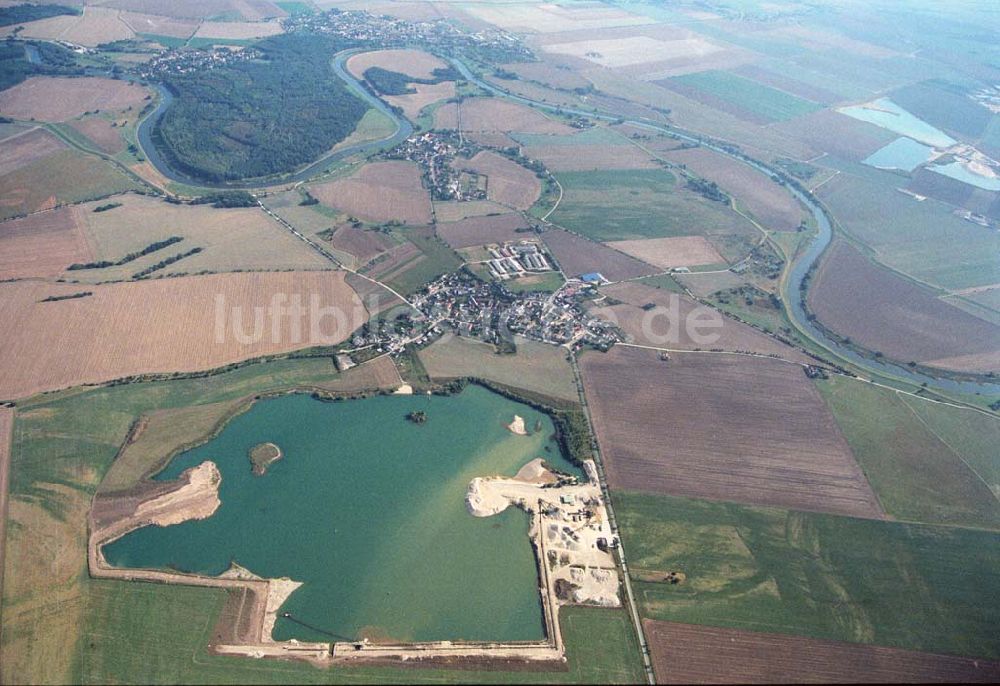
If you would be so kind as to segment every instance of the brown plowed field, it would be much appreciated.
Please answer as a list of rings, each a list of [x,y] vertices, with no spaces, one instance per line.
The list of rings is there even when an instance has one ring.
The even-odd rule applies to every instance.
[[[48,122],[61,122],[81,115],[85,112],[94,110],[109,111],[123,110],[129,107],[141,107],[143,100],[149,93],[144,87],[131,84],[126,81],[94,77],[78,78],[38,76],[29,78],[19,84],[0,93],[0,113],[6,116],[21,119],[32,119]]]
[[[24,397],[43,391],[140,374],[209,369],[245,359],[342,341],[368,317],[356,293],[344,282],[344,272],[270,272],[198,276],[92,286],[19,282],[0,285],[0,319],[7,324],[0,332],[0,398]],[[289,304],[299,295],[306,313],[297,336],[289,316],[272,317],[272,298],[284,294]],[[321,307],[338,309],[340,318],[333,311],[314,322],[308,313],[313,294]],[[38,302],[48,296],[71,294],[85,290],[93,291],[93,296],[52,302]]]
[[[311,187],[311,193],[324,204],[360,218],[378,222],[396,220],[411,224],[426,224],[431,222],[431,203],[427,191],[422,187],[420,171],[416,164],[403,161],[387,161],[368,164],[349,177]]]
[[[699,176],[718,183],[719,187],[731,195],[748,211],[767,228],[780,231],[795,231],[803,218],[803,210],[787,190],[763,174],[742,163],[704,148],[695,148],[668,152],[663,156],[676,163],[683,164]]]
[[[593,308],[592,313],[617,323],[638,344],[665,348],[710,350],[717,349],[733,352],[751,352],[768,355],[777,355],[785,359],[807,363],[812,360],[795,348],[788,346],[748,325],[725,316],[711,308],[701,305],[689,297],[638,283],[630,282],[603,287],[602,293],[625,304]],[[721,327],[706,326],[691,330],[685,324],[689,315],[696,311],[702,312],[697,321],[721,322]],[[718,338],[712,342],[699,342],[691,334],[717,334]],[[675,309],[677,314],[676,336],[673,329]],[[658,310],[641,309],[650,304],[657,306]]]
[[[547,134],[572,134],[575,130],[566,125],[548,118],[529,107],[506,101],[500,98],[474,98],[463,101],[460,113],[458,104],[451,103],[443,106],[435,112],[434,128],[449,129],[457,129],[460,116],[462,130],[476,132],[517,132]]]
[[[439,223],[436,228],[437,234],[454,249],[457,249],[518,240],[528,237],[527,233],[518,233],[516,229],[522,229],[527,227],[525,220],[518,214],[511,213],[499,215],[473,217],[455,222]]]
[[[14,172],[35,162],[55,153],[67,150],[66,146],[53,135],[43,129],[39,128],[8,139],[0,143],[0,176]]]
[[[73,263],[91,261],[93,256],[71,208],[61,208],[53,211],[35,214],[28,217],[0,223],[0,280],[31,277],[56,277]]]
[[[643,620],[644,628],[651,650],[658,683],[668,684],[723,683],[966,683],[974,682],[995,683],[1000,680],[1000,663],[984,660],[917,652],[878,646],[824,640],[794,636],[648,620]]]
[[[615,281],[654,274],[661,270],[604,245],[562,230],[555,229],[546,232],[541,236],[564,272],[569,278],[592,272],[600,272],[607,280]]]
[[[609,246],[633,256],[643,261],[663,269],[725,263],[724,259],[711,244],[702,236],[680,236],[662,238],[619,241],[609,242]]]
[[[592,352],[582,355],[581,366],[586,394],[603,454],[609,483],[612,488],[741,502],[881,519],[883,512],[829,410],[800,366],[772,359],[697,353],[674,353],[669,361],[661,361],[656,351],[617,346],[605,354]]]
[[[895,134],[869,123],[859,121],[832,110],[821,110],[788,121],[775,124],[771,128],[804,143],[819,153],[823,152],[852,161],[860,161],[896,138]]]
[[[349,225],[343,225],[337,229],[332,236],[331,243],[334,248],[348,253],[357,259],[359,264],[365,264],[379,254],[392,248],[394,244],[388,237],[376,231],[356,228]]]
[[[808,305],[822,324],[862,346],[899,361],[935,362],[940,365],[949,364],[949,358],[961,358],[951,362],[964,371],[988,372],[998,370],[996,352],[1000,350],[1000,327],[974,316],[935,297],[932,293],[876,265],[848,244],[838,242],[824,259],[809,288]]]
[[[112,122],[106,119],[96,117],[70,122],[71,126],[89,139],[101,151],[110,154],[116,154],[125,149],[125,143],[121,136],[119,128],[112,126]]]
[[[487,177],[486,193],[489,200],[525,211],[537,201],[541,194],[541,183],[535,173],[498,154],[488,151],[482,151],[469,160],[456,159],[455,164],[457,168],[474,172]]]
[[[448,64],[436,57],[424,51],[411,49],[390,49],[366,52],[355,55],[348,59],[346,65],[351,74],[360,79],[364,77],[365,71],[372,67],[377,67],[420,79],[430,79],[434,77],[433,70],[447,68]]]

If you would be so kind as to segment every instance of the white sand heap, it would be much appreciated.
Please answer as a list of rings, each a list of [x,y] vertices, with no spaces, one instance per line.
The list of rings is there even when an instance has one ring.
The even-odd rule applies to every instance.
[[[527,435],[527,431],[525,426],[524,419],[518,415],[514,415],[513,421],[506,427],[513,433],[519,435]]]
[[[132,518],[138,521],[144,521],[161,526],[167,526],[194,519],[198,520],[208,518],[217,510],[221,503],[218,492],[221,481],[221,474],[213,461],[206,461],[182,473],[180,479],[188,482],[176,490],[140,504]]]

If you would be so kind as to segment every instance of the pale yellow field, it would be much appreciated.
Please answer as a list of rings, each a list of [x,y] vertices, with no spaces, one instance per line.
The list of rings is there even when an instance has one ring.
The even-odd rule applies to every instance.
[[[275,20],[268,22],[203,22],[195,33],[195,38],[207,38],[240,40],[257,38],[275,35],[284,32],[281,24]]]
[[[274,272],[225,274],[87,286],[91,296],[54,302],[39,302],[48,296],[73,294],[85,289],[79,285],[20,282],[0,284],[0,319],[7,324],[0,331],[0,398],[19,398],[54,389],[101,382],[137,374],[203,370],[254,357],[340,342],[368,318],[359,296],[344,281],[344,272]],[[277,315],[272,304],[291,303],[300,298],[306,312],[302,318]],[[309,314],[311,298],[328,313]]]
[[[83,229],[96,261],[115,261],[152,243],[177,235],[185,240],[118,267],[67,272],[65,278],[94,282],[129,278],[135,273],[171,255],[198,247],[204,251],[186,258],[157,272],[164,275],[183,272],[250,270],[309,270],[330,268],[332,264],[257,208],[240,208],[220,209],[205,205],[191,206],[170,204],[156,198],[130,194],[113,199],[123,206],[99,213],[92,210],[104,202],[92,202],[72,208],[77,222]]]
[[[487,177],[487,198],[495,202],[522,210],[530,208],[539,197],[541,192],[541,183],[534,173],[502,156],[489,151],[484,151],[479,153],[470,160],[456,160],[455,166],[462,169],[470,170]]]
[[[655,20],[618,9],[600,5],[591,5],[579,7],[567,7],[554,4],[519,3],[513,4],[482,3],[466,5],[463,9],[477,18],[505,29],[517,31],[547,33],[650,24]]]
[[[433,69],[442,69],[448,66],[444,61],[424,51],[409,49],[391,49],[366,52],[355,55],[348,59],[346,65],[349,71],[357,78],[363,78],[364,72],[371,67],[379,67],[383,69],[400,73],[414,78],[423,79],[433,78]]]
[[[126,11],[121,13],[121,18],[135,33],[151,34],[181,38],[189,38],[194,34],[199,25],[198,21],[191,19],[181,19],[151,14],[146,14]]]
[[[312,194],[324,204],[365,220],[378,221],[397,220],[412,224],[425,224],[431,221],[431,205],[428,192],[422,187],[420,171],[416,164],[403,161],[387,161],[367,164],[349,177],[315,186],[310,189]]]
[[[447,81],[437,84],[421,84],[417,83],[410,85],[417,93],[391,96],[385,96],[384,99],[392,105],[400,107],[406,116],[412,120],[417,118],[422,110],[432,104],[455,96],[455,83],[451,81]]]
[[[509,213],[511,209],[488,200],[475,200],[471,201],[441,201],[433,203],[435,215],[438,222],[453,222],[471,217]]]
[[[574,129],[557,121],[550,119],[532,108],[496,98],[471,98],[460,104],[450,103],[442,106],[435,113],[434,122],[435,128],[448,129],[456,129],[460,126],[463,131],[482,132],[516,132],[563,135],[573,133]]]
[[[702,265],[726,263],[724,259],[703,236],[683,236],[663,238],[608,242],[607,245],[652,265],[666,269],[676,267],[689,267]]]
[[[37,213],[23,218],[0,223],[0,279],[59,276],[71,263],[90,261],[93,257],[77,222],[72,208],[65,207],[48,212]]]
[[[94,77],[84,78],[52,77],[43,76],[29,78],[21,83],[0,93],[0,113],[6,116],[21,119],[32,119],[48,122],[65,121],[92,110],[111,111],[123,110],[129,107],[140,108],[149,91],[141,86],[126,81]]]
[[[121,19],[119,10],[101,7],[84,6],[82,15],[78,16],[63,15],[24,24],[24,29],[18,35],[24,38],[36,38],[44,40],[60,40],[93,48],[99,44],[134,38],[135,32]],[[7,35],[16,27],[10,26],[0,31],[0,35]]]
[[[581,58],[602,66],[613,68],[692,57],[701,58],[722,51],[722,48],[700,38],[690,38],[667,41],[658,40],[647,36],[630,36],[632,37],[598,40],[588,40],[546,45],[542,48],[547,52]]]

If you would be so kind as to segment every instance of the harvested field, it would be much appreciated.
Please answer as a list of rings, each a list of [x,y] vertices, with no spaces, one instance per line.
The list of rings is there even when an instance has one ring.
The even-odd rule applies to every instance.
[[[650,645],[658,683],[672,684],[699,683],[922,683],[995,683],[1000,677],[1000,662],[909,651],[894,648],[816,639],[797,636],[646,620],[643,624]]]
[[[723,263],[726,261],[703,236],[681,236],[676,237],[608,242],[610,247],[635,257],[647,263],[664,269]]]
[[[360,79],[364,78],[364,74],[370,67],[377,67],[419,79],[432,79],[434,69],[446,69],[449,65],[439,58],[424,51],[412,49],[390,49],[365,52],[352,56],[347,60],[346,65],[351,74]]]
[[[511,213],[510,209],[488,200],[472,200],[470,201],[435,201],[433,205],[435,217],[438,222],[456,222],[469,218],[490,215]]]
[[[0,314],[10,325],[0,332],[0,358],[5,364],[0,379],[0,397],[19,398],[45,391],[88,383],[97,383],[132,375],[209,369],[249,358],[342,341],[368,317],[359,297],[344,281],[344,272],[274,272],[215,275],[125,283],[87,287],[94,295],[55,302],[40,302],[43,298],[80,292],[80,286],[65,284],[12,283],[0,285]],[[284,295],[289,303],[297,295],[307,306],[315,296],[319,306],[337,308],[341,315],[318,321],[294,321],[302,327],[297,336],[288,316],[271,322],[268,308],[274,297]]]
[[[685,295],[673,293],[641,283],[629,282],[602,287],[600,292],[623,304],[592,308],[593,314],[617,322],[636,344],[677,349],[723,350],[732,352],[746,351],[767,355],[775,355],[788,360],[807,363],[811,360],[796,349],[786,345],[748,325],[725,316],[713,309],[701,305]],[[692,312],[701,312],[696,321],[719,322],[720,326],[710,325],[695,329],[684,324]],[[697,340],[696,336],[713,336],[711,341]],[[655,305],[658,309],[645,310],[650,304]]]
[[[535,173],[498,154],[488,151],[482,151],[469,160],[456,159],[455,166],[460,169],[473,172],[487,177],[486,192],[489,200],[522,210],[527,210],[537,201],[541,194],[541,182]]]
[[[808,303],[820,322],[839,334],[870,350],[880,352],[890,358],[903,362],[913,361],[970,372],[986,372],[1000,370],[1000,327],[973,316],[937,298],[927,290],[908,281],[873,263],[849,244],[839,243],[826,255],[809,288]]]
[[[416,92],[411,94],[384,96],[385,100],[394,106],[400,107],[406,116],[412,120],[417,118],[423,109],[435,103],[455,96],[455,81],[445,81],[437,84],[423,84],[417,83],[410,85]]]
[[[746,277],[727,271],[719,273],[695,273],[674,275],[678,282],[688,289],[695,295],[701,297],[707,297],[718,291],[737,287],[747,283]]]
[[[135,12],[179,18],[205,19],[222,16],[238,16],[247,21],[254,22],[273,17],[281,18],[287,16],[286,12],[269,0],[111,0],[104,3],[105,6],[128,10]]]
[[[510,213],[502,215],[475,217],[455,222],[437,224],[436,230],[438,235],[454,249],[458,249],[508,241],[514,241],[523,239],[529,235],[524,232],[518,232],[518,229],[526,229],[528,225],[519,214]]]
[[[501,3],[477,3],[464,6],[465,11],[481,20],[510,31],[550,33],[569,31],[579,31],[624,26],[634,26],[654,23],[653,19],[622,10],[601,5],[564,6],[555,4]]]
[[[826,405],[800,366],[769,359],[703,354],[674,354],[668,362],[660,360],[658,352],[617,346],[607,353],[585,353],[581,359],[583,379],[596,433],[604,454],[609,487],[875,518],[884,516],[875,496]]]
[[[555,229],[542,234],[543,240],[559,264],[563,272],[569,277],[573,277],[592,272],[600,272],[607,280],[615,281],[653,274],[661,270],[611,248],[563,230]]]
[[[209,21],[201,24],[195,34],[195,38],[225,39],[232,40],[247,40],[276,35],[283,32],[282,25],[278,21],[262,22],[221,22]]]
[[[366,230],[347,225],[341,225],[333,234],[330,242],[333,247],[354,256],[359,264],[365,264],[378,255],[392,248],[396,244],[384,234],[373,230]]]
[[[73,207],[76,220],[83,229],[96,260],[116,261],[127,255],[140,251],[153,243],[177,236],[184,241],[118,266],[68,272],[64,277],[84,281],[101,281],[125,279],[173,254],[199,247],[203,250],[155,273],[161,275],[207,271],[262,270],[300,270],[329,269],[333,266],[324,258],[285,230],[258,208],[214,208],[208,205],[175,205],[153,197],[129,194],[114,199],[123,205],[103,212],[93,212],[100,202]]]
[[[683,75],[659,81],[657,83],[694,100],[754,123],[765,124],[793,119],[821,109],[820,105],[726,71],[714,70]]]
[[[125,142],[118,127],[113,126],[110,120],[100,117],[91,117],[87,119],[72,121],[69,125],[88,139],[101,151],[114,156],[125,149]]]
[[[524,63],[513,63],[502,65],[505,70],[515,73],[522,79],[534,81],[556,88],[563,89],[586,88],[590,82],[571,68],[544,62],[526,62]]]
[[[653,169],[659,167],[649,154],[634,145],[583,144],[585,145],[539,145],[526,147],[524,152],[528,157],[542,161],[549,170],[554,172],[567,171],[588,171],[622,169]]]
[[[71,208],[62,208],[53,211],[35,214],[25,218],[0,223],[0,280],[33,277],[52,277],[60,275],[71,263],[90,261],[93,256]]]
[[[123,110],[132,107],[140,107],[149,93],[144,87],[124,81],[94,77],[78,78],[37,76],[29,78],[21,83],[0,93],[0,113],[6,116],[19,119],[32,119],[48,122],[60,122],[79,116],[85,112],[94,110],[109,111]]]
[[[27,23],[19,34],[22,38],[38,38],[44,40],[59,40],[89,47],[94,47],[100,44],[121,40],[128,40],[135,36],[134,31],[120,18],[117,10],[89,5],[83,7],[83,14],[78,16],[64,15]],[[9,30],[14,27],[4,27]]]
[[[778,124],[773,128],[800,141],[814,150],[818,154],[824,152],[847,160],[859,162],[898,137],[891,132],[871,124],[857,120],[832,110],[823,110],[792,120]]]
[[[364,268],[364,273],[370,277],[384,282],[386,277],[396,272],[413,261],[421,259],[421,251],[409,241],[398,245],[376,259]]]
[[[181,19],[159,15],[146,14],[131,12],[121,12],[121,18],[135,33],[187,39],[191,37],[197,29],[199,25],[198,21],[191,19]]]
[[[567,403],[577,403],[579,398],[572,370],[563,348],[519,338],[515,339],[517,355],[498,354],[493,345],[473,339],[454,336],[444,336],[419,352],[419,358],[432,380],[446,380],[465,377],[476,377],[543,396],[551,396]]]
[[[396,220],[412,224],[426,224],[431,222],[431,205],[428,193],[422,186],[420,169],[416,164],[402,161],[387,161],[367,164],[349,177],[311,187],[310,192],[324,204],[360,218],[377,222]]]
[[[14,136],[0,142],[0,150],[4,154],[0,158],[0,177],[26,167],[55,153],[67,150],[67,146],[53,135],[41,128],[36,128]]]
[[[695,148],[664,153],[664,157],[678,164],[682,164],[699,176],[718,183],[719,187],[737,199],[739,205],[752,215],[767,228],[780,231],[795,231],[803,219],[803,210],[791,194],[784,188],[762,173],[753,169],[747,165],[705,148]]]
[[[611,68],[623,67],[656,62],[666,62],[683,58],[684,60],[699,59],[721,52],[724,48],[698,37],[693,37],[676,40],[664,41],[645,36],[629,36],[631,37],[601,40],[588,40],[544,45],[543,50],[550,53],[570,56],[587,60],[601,66]]]
[[[574,129],[557,121],[550,119],[534,109],[499,98],[469,98],[460,104],[452,103],[444,105],[435,112],[434,127],[441,129],[460,129],[470,132],[519,132],[545,134],[572,134]]]

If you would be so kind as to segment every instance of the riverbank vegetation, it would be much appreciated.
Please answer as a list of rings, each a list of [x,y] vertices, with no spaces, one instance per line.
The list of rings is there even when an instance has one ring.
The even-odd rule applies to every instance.
[[[321,156],[353,131],[368,107],[335,76],[328,63],[336,51],[347,46],[327,36],[289,34],[271,37],[254,45],[262,57],[232,62],[207,69],[164,76],[165,83],[175,98],[152,132],[153,142],[174,168],[199,179],[214,182],[286,173]]]

